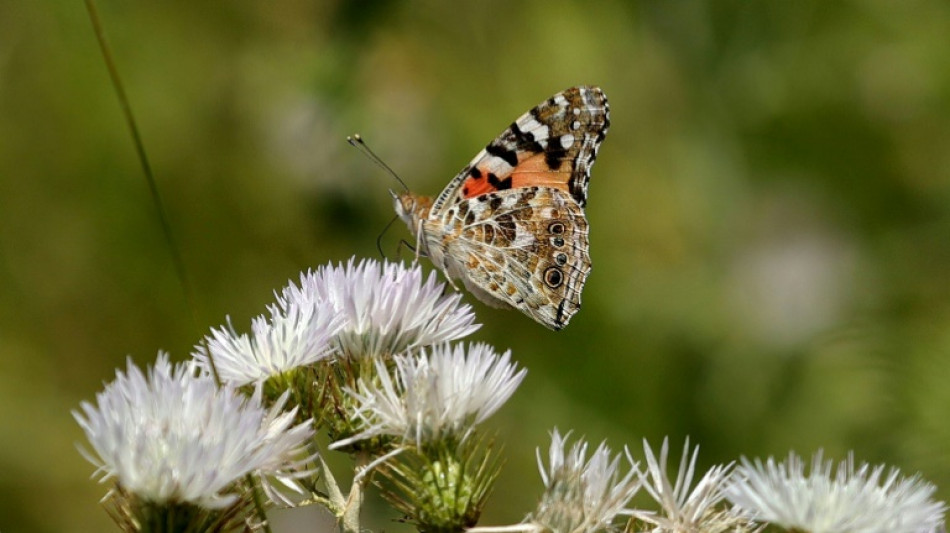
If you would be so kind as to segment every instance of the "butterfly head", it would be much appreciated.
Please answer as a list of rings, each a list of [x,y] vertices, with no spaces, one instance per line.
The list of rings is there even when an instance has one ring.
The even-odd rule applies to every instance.
[[[419,220],[425,220],[427,217],[432,204],[432,198],[424,196],[418,196],[410,192],[402,192],[398,193],[390,191],[393,198],[395,212],[407,225],[415,234],[417,226]]]

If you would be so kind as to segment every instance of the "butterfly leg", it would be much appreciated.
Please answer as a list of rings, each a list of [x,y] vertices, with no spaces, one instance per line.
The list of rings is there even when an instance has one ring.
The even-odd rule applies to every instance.
[[[420,219],[417,224],[416,237],[416,245],[414,249],[415,253],[415,257],[412,265],[418,264],[422,246],[422,242],[423,230],[422,231],[423,220]],[[429,255],[425,254],[427,256]]]
[[[401,256],[403,247],[407,248],[414,254],[416,254],[416,249],[414,246],[404,239],[401,239],[398,244],[396,250],[397,257]]]
[[[443,269],[443,274],[448,283],[455,291],[460,292],[461,292],[460,288],[454,283],[454,281],[451,276],[449,276],[447,269]]]

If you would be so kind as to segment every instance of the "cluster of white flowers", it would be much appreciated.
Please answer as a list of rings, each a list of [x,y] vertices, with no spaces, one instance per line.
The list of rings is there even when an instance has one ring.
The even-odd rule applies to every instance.
[[[312,483],[316,467],[342,522],[354,512],[346,506],[362,500],[358,489],[365,474],[376,468],[397,487],[385,496],[424,531],[591,533],[619,529],[665,533],[734,533],[760,531],[768,525],[807,533],[942,533],[945,503],[933,499],[936,488],[917,477],[903,478],[897,470],[855,464],[851,457],[836,466],[816,455],[807,474],[803,461],[792,453],[786,462],[741,459],[739,464],[716,465],[698,477],[698,449],[685,442],[676,475],[668,473],[669,442],[665,438],[657,453],[643,440],[644,470],[627,449],[615,455],[603,442],[588,455],[589,444],[582,439],[569,446],[567,436],[553,430],[546,466],[538,451],[538,463],[544,488],[538,507],[518,525],[474,528],[498,472],[487,439],[472,439],[479,425],[509,400],[527,373],[512,362],[510,352],[499,353],[485,343],[451,344],[478,329],[471,308],[416,266],[353,260],[345,265],[328,266],[304,274],[276,294],[276,302],[251,322],[250,333],[237,333],[230,323],[212,330],[185,364],[173,365],[163,353],[146,373],[132,364],[74,416],[90,440],[91,451],[82,451],[103,481],[113,481],[114,517],[127,530],[239,530],[254,522],[253,492],[261,485],[272,504],[292,502],[271,481],[320,499]],[[335,441],[329,446],[364,457],[349,497],[344,498],[316,451],[314,436],[324,426]],[[629,503],[641,488],[655,502],[657,509],[631,508]],[[152,515],[163,506],[174,508],[159,520]],[[197,514],[179,512],[183,504],[204,510]],[[312,408],[325,400],[336,402],[329,408]],[[188,524],[168,522],[184,516]]]
[[[884,476],[885,466],[872,467],[864,463],[856,469],[851,455],[835,469],[831,461],[823,461],[820,452],[814,457],[810,473],[805,475],[803,461],[793,453],[782,464],[770,458],[766,461],[742,459],[738,469],[732,464],[712,466],[691,490],[699,447],[690,452],[689,443],[685,444],[679,469],[674,483],[666,470],[669,442],[664,439],[658,459],[645,440],[644,451],[648,468],[640,474],[643,487],[660,506],[659,511],[635,510],[630,513],[634,520],[647,525],[646,530],[656,533],[729,533],[762,531],[766,526],[778,527],[788,531],[811,533],[944,533],[945,504],[932,498],[936,487],[915,477],[904,478],[893,468]]]
[[[399,264],[351,260],[345,265],[329,265],[301,275],[299,286],[291,282],[277,295],[276,304],[269,307],[270,319],[260,315],[252,321],[252,335],[237,334],[231,326],[214,329],[205,344],[197,347],[194,356],[201,367],[210,373],[213,365],[223,381],[241,384],[265,380],[273,376],[315,363],[332,356],[372,359],[399,354],[417,348],[462,338],[478,329],[471,308],[460,301],[460,293],[444,295],[445,285],[437,282],[434,273],[424,280],[420,267],[407,268]]]
[[[238,501],[241,479],[249,474],[265,477],[277,476],[294,489],[293,476],[307,476],[316,421],[307,420],[290,427],[295,418],[341,412],[344,433],[338,447],[382,435],[397,438],[396,446],[420,446],[446,440],[457,444],[467,439],[475,426],[500,408],[514,392],[526,374],[511,362],[509,351],[499,355],[487,344],[454,345],[447,344],[477,330],[473,313],[456,292],[448,294],[433,274],[425,278],[418,266],[352,260],[345,265],[327,266],[302,275],[299,284],[291,283],[278,293],[267,314],[253,318],[250,333],[238,333],[230,323],[215,329],[195,349],[189,364],[172,367],[164,354],[149,372],[149,380],[130,363],[128,374],[120,374],[98,397],[98,405],[82,404],[83,415],[76,414],[95,452],[85,454],[100,469],[102,480],[115,480],[117,493],[130,494],[150,504],[187,503],[211,510]],[[349,398],[324,411],[287,406],[287,396],[306,404],[335,400],[339,391]],[[346,378],[327,394],[323,382],[342,373]],[[267,494],[285,503],[289,501],[269,489]],[[304,379],[283,379],[302,374]],[[330,369],[317,375],[315,368]],[[253,390],[251,397],[238,393]]]

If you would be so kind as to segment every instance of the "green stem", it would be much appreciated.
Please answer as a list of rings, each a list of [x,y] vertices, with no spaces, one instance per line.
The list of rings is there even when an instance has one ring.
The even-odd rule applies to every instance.
[[[346,503],[341,491],[336,481],[322,455],[318,455],[322,472],[323,479],[327,489],[331,512],[337,517],[342,516]]]
[[[250,491],[256,512],[261,522],[263,529],[266,533],[272,533],[267,518],[266,512],[264,508],[264,504],[261,496],[259,488],[252,475],[249,472],[245,477],[245,481]]]
[[[340,520],[340,524],[344,533],[360,533],[360,527],[359,523],[360,515],[360,511],[364,496],[362,489],[365,482],[369,476],[360,476],[361,470],[369,464],[371,457],[365,452],[358,452],[356,455],[356,462],[354,470],[355,476]]]
[[[184,293],[185,298],[192,315],[193,321],[197,324],[193,293],[190,287],[179,248],[174,238],[162,199],[142,140],[127,96],[103,29],[94,0],[85,0],[85,4],[104,60],[128,127],[155,207],[167,246],[170,252],[174,270]]]

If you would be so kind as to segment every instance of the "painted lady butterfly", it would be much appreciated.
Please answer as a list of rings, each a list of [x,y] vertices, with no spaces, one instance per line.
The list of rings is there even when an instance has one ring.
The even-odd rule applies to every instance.
[[[580,308],[582,289],[591,268],[585,211],[590,171],[609,126],[609,110],[606,97],[599,87],[579,86],[560,92],[520,117],[473,159],[435,199],[410,193],[393,193],[395,209],[420,243],[421,250],[449,279],[460,278],[468,290],[489,306],[517,308],[539,323],[555,331],[563,328]]]

